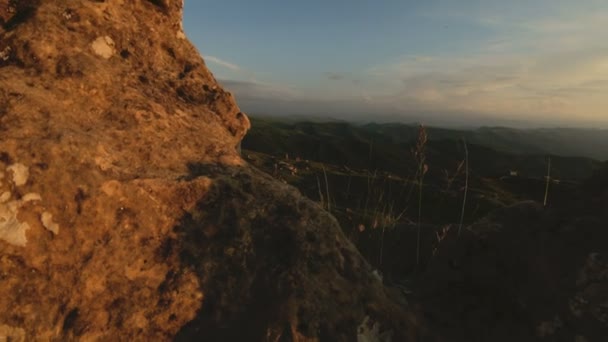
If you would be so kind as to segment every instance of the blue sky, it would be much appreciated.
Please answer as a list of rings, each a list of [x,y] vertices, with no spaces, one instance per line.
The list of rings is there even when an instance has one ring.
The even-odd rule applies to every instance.
[[[185,0],[184,31],[202,54],[208,66],[224,86],[235,93],[239,105],[249,114],[307,115],[382,121],[386,120],[421,121],[434,124],[457,125],[568,126],[608,127],[608,51],[607,39],[608,2],[592,0],[529,0],[395,1],[339,0],[277,1],[225,0],[212,2]]]

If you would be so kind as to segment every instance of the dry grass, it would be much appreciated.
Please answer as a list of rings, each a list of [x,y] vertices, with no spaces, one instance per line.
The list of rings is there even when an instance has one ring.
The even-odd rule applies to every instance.
[[[469,177],[469,162],[468,149],[467,145],[466,140],[463,139],[464,148],[465,152],[465,183],[463,200],[460,219],[458,231],[458,236],[460,236],[462,228],[464,217],[466,205],[468,189]]]
[[[548,163],[547,169],[546,182],[545,192],[544,197],[543,206],[547,207],[548,195],[549,189],[549,185],[551,181],[551,158],[549,155],[548,159],[547,163]]]
[[[316,178],[318,194],[321,206],[329,212],[345,214],[354,225],[354,229],[360,233],[368,229],[377,230],[379,237],[378,255],[376,260],[379,268],[383,263],[385,248],[385,238],[390,230],[395,228],[400,222],[410,221],[405,217],[413,194],[417,189],[416,256],[416,267],[419,268],[421,263],[422,247],[423,193],[425,186],[425,178],[429,169],[427,158],[428,133],[424,126],[420,124],[416,141],[411,151],[416,163],[416,172],[413,177],[400,179],[409,185],[401,187],[401,194],[396,197],[391,195],[391,178],[375,170],[359,176],[366,177],[366,192],[358,208],[343,208],[338,205],[332,205],[327,170],[324,164],[320,166],[323,175],[317,174]],[[447,188],[446,193],[457,183],[457,179],[464,176],[464,181],[462,205],[458,221],[458,236],[460,236],[463,227],[468,198],[470,171],[468,144],[463,138],[464,158],[457,166],[453,174],[446,171]],[[454,224],[445,224],[436,234],[436,241],[433,246],[432,254],[435,255],[441,243],[447,236],[449,231],[456,228]],[[346,186],[346,197],[351,193],[351,176],[358,176],[354,174],[349,176]],[[371,142],[370,144],[370,159],[371,157]],[[403,205],[396,206],[397,202]]]
[[[428,170],[428,166],[426,163],[426,146],[428,139],[427,131],[423,125],[419,125],[418,134],[415,148],[413,153],[418,165],[417,172],[417,179],[419,191],[418,204],[418,225],[417,230],[416,253],[416,265],[419,266],[420,262],[420,248],[422,216],[422,194],[424,177]]]

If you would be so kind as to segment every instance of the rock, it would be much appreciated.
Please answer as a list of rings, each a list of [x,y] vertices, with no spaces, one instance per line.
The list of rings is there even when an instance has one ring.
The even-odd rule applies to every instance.
[[[392,342],[392,331],[387,331],[381,332],[381,328],[378,322],[374,322],[370,320],[369,316],[366,316],[360,326],[358,327],[357,342]]]
[[[576,283],[576,287],[577,291],[569,301],[569,307],[573,315],[579,318],[585,318],[589,320],[593,320],[608,328],[608,261],[605,256],[599,253],[591,253],[588,256],[584,265],[580,271]]]
[[[400,341],[413,340],[425,332],[409,308],[394,303],[369,266],[342,233],[335,219],[294,190],[249,167],[235,150],[250,126],[247,116],[241,112],[232,95],[221,88],[193,46],[184,37],[181,22],[182,0],[136,1],[115,0],[67,2],[46,0],[0,1],[0,293],[0,340],[111,340],[116,338],[142,340],[231,340],[356,341],[359,325],[367,316]]]
[[[22,328],[17,328],[5,325],[0,325],[0,339],[2,339],[2,341],[7,341],[24,342],[26,341],[25,336],[25,332]]]
[[[428,320],[429,328],[451,341],[470,341],[476,339],[486,341],[534,341],[540,339],[551,341],[571,341],[575,339],[602,342],[608,334],[608,265],[605,258],[608,252],[608,232],[605,228],[605,222],[596,218],[581,219],[579,212],[573,212],[570,204],[564,208],[546,209],[539,203],[523,202],[516,205],[500,209],[464,230],[460,238],[452,231],[445,239],[414,288],[414,295],[408,298],[411,304],[420,306]]]

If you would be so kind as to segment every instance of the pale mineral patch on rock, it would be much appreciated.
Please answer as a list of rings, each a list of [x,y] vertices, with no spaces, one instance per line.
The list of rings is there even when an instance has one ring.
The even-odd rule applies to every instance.
[[[0,239],[10,244],[17,246],[23,247],[27,244],[26,231],[31,227],[25,222],[21,222],[17,219],[17,215],[19,207],[19,201],[11,201],[4,204],[0,204]]]
[[[5,203],[9,200],[10,200],[11,196],[12,196],[10,192],[6,191],[0,195],[0,204]]]
[[[12,176],[13,183],[17,186],[21,186],[26,184],[29,177],[29,168],[26,166],[20,163],[15,163],[17,164],[10,165],[7,169],[8,171],[12,171],[13,175]]]
[[[21,198],[21,202],[23,203],[35,201],[41,201],[42,199],[39,193],[28,193]]]
[[[11,50],[12,50],[10,46],[7,46],[6,48],[1,51],[0,52],[0,60],[5,61],[7,61],[10,57]]]
[[[0,192],[0,239],[12,245],[25,247],[27,243],[26,231],[30,229],[28,222],[21,222],[17,217],[20,209],[25,203],[42,200],[40,194],[36,193],[28,193],[17,199],[13,199],[13,194],[9,191]],[[16,186],[22,186],[27,183],[29,176],[29,168],[21,163],[15,163],[6,168],[9,175],[12,175],[12,183]]]
[[[92,49],[93,49],[94,53],[100,56],[105,59],[109,59],[116,53],[114,48],[115,44],[111,37],[107,36],[102,37],[98,37],[91,45]]]
[[[41,221],[43,225],[47,230],[51,231],[54,235],[58,235],[59,231],[59,226],[57,223],[53,222],[53,218],[51,213],[47,212],[44,212],[41,216]]]

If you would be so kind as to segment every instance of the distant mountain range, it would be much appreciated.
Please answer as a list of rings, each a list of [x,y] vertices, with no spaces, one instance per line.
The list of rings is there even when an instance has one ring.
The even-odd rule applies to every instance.
[[[433,140],[456,139],[465,138],[467,142],[484,146],[500,151],[517,154],[552,155],[576,157],[586,157],[602,161],[608,159],[608,130],[575,128],[552,128],[530,129],[519,129],[503,127],[484,127],[468,130],[448,129],[428,127],[429,139]],[[414,139],[417,131],[417,126],[396,123],[394,124],[369,124],[362,126],[396,138],[409,140]]]
[[[580,128],[520,128],[500,127],[460,128],[442,128],[434,126],[427,127],[430,140],[460,140],[464,138],[467,142],[487,147],[498,151],[528,155],[550,155],[574,157],[584,157],[604,161],[608,161],[608,130],[604,129]],[[353,125],[378,134],[389,136],[397,142],[412,141],[417,133],[417,124],[407,123],[352,123],[342,120],[325,118],[321,116],[310,116],[278,117],[254,116],[254,121],[262,121],[287,124],[320,123],[343,124],[348,126]]]
[[[608,133],[601,131],[565,129],[525,130],[505,128],[483,128],[471,130],[432,128],[427,128],[429,140],[427,147],[427,161],[431,167],[432,178],[439,179],[443,170],[453,170],[464,157],[463,138],[467,141],[472,171],[482,177],[500,177],[515,171],[522,176],[541,179],[547,173],[547,156],[552,155],[552,175],[565,180],[583,180],[591,176],[600,164],[596,159],[608,159]],[[244,149],[282,157],[287,156],[369,170],[381,170],[402,175],[415,173],[416,164],[410,152],[418,132],[417,126],[404,124],[374,124],[356,125],[345,122],[287,122],[274,119],[252,117],[252,128],[242,142]]]

